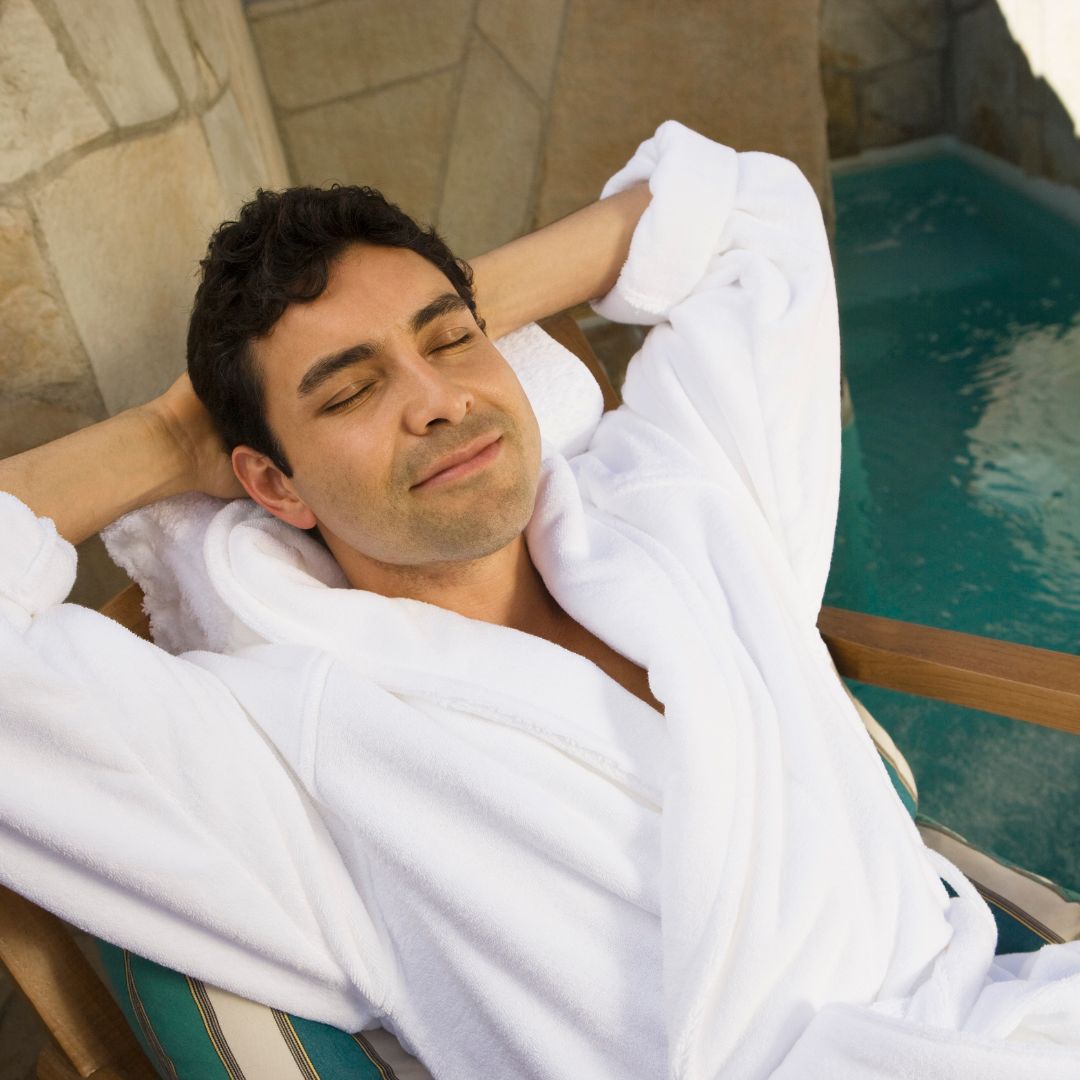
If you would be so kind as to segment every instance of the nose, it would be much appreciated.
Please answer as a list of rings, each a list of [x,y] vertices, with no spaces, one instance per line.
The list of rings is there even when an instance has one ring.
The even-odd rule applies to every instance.
[[[405,405],[403,411],[403,421],[406,428],[411,434],[424,435],[435,425],[446,423],[454,425],[461,423],[473,408],[474,400],[472,392],[447,376],[446,372],[430,362],[426,357],[420,356],[405,366]]]

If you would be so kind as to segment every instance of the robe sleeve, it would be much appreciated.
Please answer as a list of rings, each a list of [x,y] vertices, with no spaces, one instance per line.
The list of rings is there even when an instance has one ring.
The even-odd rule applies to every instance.
[[[652,326],[622,388],[625,406],[670,437],[709,478],[736,477],[754,513],[760,514],[794,575],[807,615],[817,617],[831,556],[839,492],[840,444],[839,336],[833,269],[820,207],[812,187],[793,162],[765,153],[738,153],[669,120],[604,187],[604,197],[643,180],[649,184],[653,199],[639,222],[617,285],[593,307],[608,319]]]
[[[371,1025],[380,991],[374,933],[329,837],[300,783],[224,681],[189,658],[171,656],[94,611],[62,603],[75,578],[75,550],[17,499],[0,492],[0,881],[71,923],[141,955],[237,994],[353,1031]],[[265,688],[300,720],[319,658],[313,653],[287,680],[271,667],[260,666]]]

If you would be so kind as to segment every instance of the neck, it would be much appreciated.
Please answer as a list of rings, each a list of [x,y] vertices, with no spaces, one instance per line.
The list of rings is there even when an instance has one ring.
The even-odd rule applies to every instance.
[[[420,600],[471,618],[547,637],[566,617],[549,593],[531,560],[523,534],[519,534],[510,544],[491,554],[475,560],[408,566],[394,565],[334,552],[352,586],[385,596]]]

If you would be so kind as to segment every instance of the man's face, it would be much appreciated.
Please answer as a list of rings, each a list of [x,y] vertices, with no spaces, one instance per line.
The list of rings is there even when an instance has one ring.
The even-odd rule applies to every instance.
[[[268,420],[294,472],[289,483],[343,565],[355,555],[383,564],[416,566],[476,559],[500,549],[520,534],[533,512],[540,458],[540,435],[533,411],[512,369],[482,332],[446,277],[432,264],[411,250],[360,244],[351,246],[333,265],[325,292],[312,302],[292,304],[253,351],[264,385]]]

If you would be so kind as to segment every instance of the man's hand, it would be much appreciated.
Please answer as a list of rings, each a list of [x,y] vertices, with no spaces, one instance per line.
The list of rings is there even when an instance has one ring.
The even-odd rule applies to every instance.
[[[188,461],[189,474],[186,483],[187,490],[195,490],[223,498],[243,497],[245,493],[233,471],[230,456],[213,426],[209,414],[194,392],[189,377],[185,372],[169,389],[142,408],[162,423],[169,437]]]
[[[39,515],[52,519],[61,535],[77,545],[129,511],[178,493],[197,491],[228,498],[244,494],[233,473],[230,460],[186,374],[158,398],[62,438],[0,462],[0,489],[16,496]]]

